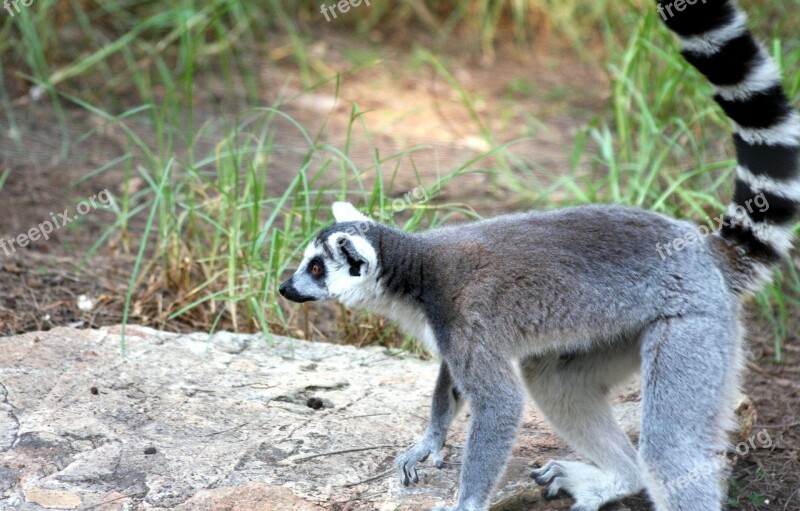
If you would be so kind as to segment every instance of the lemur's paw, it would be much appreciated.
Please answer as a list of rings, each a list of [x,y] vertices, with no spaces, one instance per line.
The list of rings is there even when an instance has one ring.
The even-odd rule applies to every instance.
[[[567,461],[550,461],[543,467],[532,471],[531,476],[539,485],[549,485],[545,493],[546,498],[554,498],[562,491],[567,493],[575,500],[575,504],[571,507],[571,511],[598,511],[604,504],[615,501],[638,491],[638,482],[624,482],[615,474],[605,472],[594,466],[583,463]]]
[[[405,487],[412,483],[418,483],[419,479],[416,468],[416,464],[424,461],[430,456],[432,456],[432,461],[437,468],[442,468],[444,464],[440,446],[442,442],[431,438],[425,437],[408,451],[397,457],[395,462],[399,479]]]

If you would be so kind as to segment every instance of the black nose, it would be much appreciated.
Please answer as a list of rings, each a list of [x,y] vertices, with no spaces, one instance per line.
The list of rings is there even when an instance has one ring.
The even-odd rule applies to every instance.
[[[291,301],[298,303],[302,303],[315,300],[315,298],[305,296],[298,292],[294,286],[291,277],[279,286],[279,292],[282,296]]]

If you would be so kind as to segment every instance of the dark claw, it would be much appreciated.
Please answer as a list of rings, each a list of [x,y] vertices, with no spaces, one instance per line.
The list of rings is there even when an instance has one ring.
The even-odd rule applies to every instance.
[[[419,482],[419,479],[416,468],[414,468],[412,469],[413,473],[413,477],[412,479],[415,484]]]
[[[544,497],[546,501],[549,501],[561,499],[568,497],[568,494],[562,489],[558,489],[560,490],[556,493],[551,495],[549,492],[544,492]]]

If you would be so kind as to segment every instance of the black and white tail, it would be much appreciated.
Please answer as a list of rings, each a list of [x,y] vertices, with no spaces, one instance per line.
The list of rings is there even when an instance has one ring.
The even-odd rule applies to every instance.
[[[741,273],[738,285],[742,291],[754,291],[770,279],[773,267],[784,258],[792,247],[794,218],[800,204],[800,172],[797,165],[800,152],[800,116],[790,103],[782,86],[781,74],[777,64],[747,28],[747,17],[733,0],[697,0],[691,1],[657,0],[659,13],[669,28],[679,36],[683,48],[682,55],[716,87],[715,100],[733,122],[738,168],[734,195],[725,217],[725,225],[718,234],[733,247],[734,263]],[[682,10],[675,9],[677,4],[682,4]],[[754,200],[760,203],[754,208]]]

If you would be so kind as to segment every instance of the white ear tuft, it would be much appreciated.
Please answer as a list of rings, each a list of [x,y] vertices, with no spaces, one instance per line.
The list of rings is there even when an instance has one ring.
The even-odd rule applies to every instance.
[[[336,202],[331,206],[336,223],[357,221],[358,222],[373,222],[370,218],[358,211],[353,205],[348,202]]]

